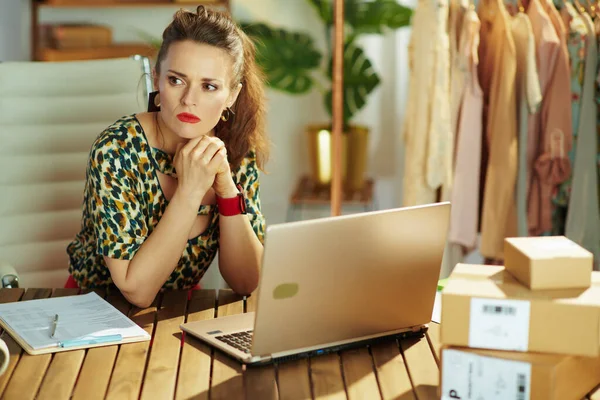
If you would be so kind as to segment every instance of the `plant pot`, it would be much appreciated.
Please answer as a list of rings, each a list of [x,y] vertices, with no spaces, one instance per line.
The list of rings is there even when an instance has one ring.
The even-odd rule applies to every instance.
[[[342,152],[341,171],[343,183],[346,188],[350,190],[357,190],[363,187],[364,181],[367,157],[368,131],[367,127],[357,126],[350,126],[347,132],[342,133]],[[310,168],[310,174],[314,183],[318,185],[325,186],[330,184],[333,172],[333,156],[332,133],[328,125],[312,125],[307,127],[308,149]]]
[[[366,172],[368,153],[368,146],[369,128],[362,126],[350,126],[347,134],[346,132],[347,140],[346,178],[345,182],[346,186],[349,190],[354,191],[362,189],[364,185]]]

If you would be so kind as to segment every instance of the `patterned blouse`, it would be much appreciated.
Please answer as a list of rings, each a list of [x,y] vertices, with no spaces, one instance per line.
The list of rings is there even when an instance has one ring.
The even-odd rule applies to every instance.
[[[121,118],[101,133],[92,146],[87,169],[83,208],[82,230],[66,248],[70,258],[69,272],[81,288],[107,287],[113,282],[102,256],[130,261],[157,225],[166,209],[168,202],[162,191],[156,171],[176,177],[171,156],[161,150],[151,147],[139,121],[134,115]],[[201,205],[197,214],[210,216],[209,225],[203,233],[189,240],[177,265],[162,288],[190,288],[198,283],[212,262],[219,247],[219,215],[216,205]],[[259,241],[264,242],[265,220],[261,212],[259,193],[259,173],[254,152],[249,152],[233,175],[235,183],[242,186],[246,200],[246,212]]]

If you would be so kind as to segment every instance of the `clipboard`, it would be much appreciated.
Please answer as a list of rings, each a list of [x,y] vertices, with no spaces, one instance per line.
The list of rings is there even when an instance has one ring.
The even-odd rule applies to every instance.
[[[0,324],[11,337],[30,355],[34,355],[76,350],[120,344],[149,341],[151,337],[147,332],[118,310],[95,293],[91,292],[87,294],[0,304]],[[55,315],[59,316],[54,337],[52,337],[53,323]]]

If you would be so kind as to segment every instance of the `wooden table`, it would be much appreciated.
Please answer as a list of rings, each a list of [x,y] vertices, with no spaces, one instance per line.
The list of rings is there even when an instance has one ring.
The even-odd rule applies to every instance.
[[[11,350],[10,367],[0,379],[0,396],[4,399],[133,399],[311,399],[436,399],[439,376],[439,325],[432,323],[426,337],[381,344],[308,359],[268,366],[246,368],[219,352],[213,350],[194,338],[185,337],[182,344],[179,326],[183,321],[193,321],[252,311],[255,307],[254,297],[245,299],[227,290],[220,290],[218,299],[214,290],[193,291],[188,301],[188,293],[184,291],[167,292],[158,296],[153,305],[145,310],[131,307],[117,291],[97,292],[153,335],[153,341],[43,355],[29,356],[5,333],[1,334]],[[0,289],[0,303],[77,294],[77,289]],[[589,398],[600,400],[600,391]]]

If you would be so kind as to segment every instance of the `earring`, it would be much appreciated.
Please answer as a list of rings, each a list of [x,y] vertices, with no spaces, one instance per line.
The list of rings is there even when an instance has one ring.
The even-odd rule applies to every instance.
[[[148,112],[153,112],[160,111],[160,98],[159,93],[160,92],[156,91],[155,92],[151,92],[149,95],[148,104]]]
[[[221,118],[222,121],[227,122],[233,114],[234,115],[235,115],[233,111],[228,107],[223,111]]]

